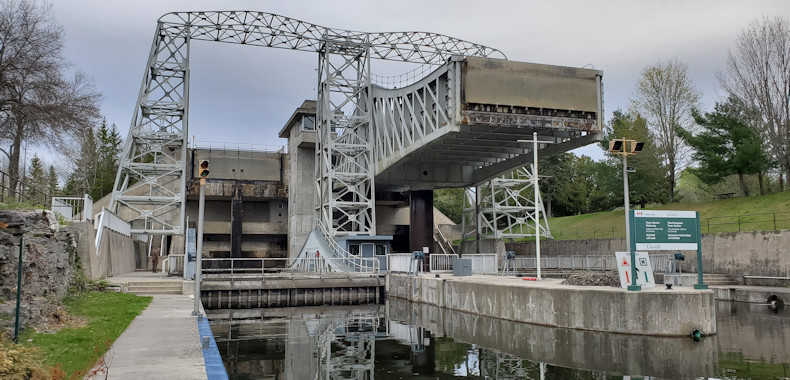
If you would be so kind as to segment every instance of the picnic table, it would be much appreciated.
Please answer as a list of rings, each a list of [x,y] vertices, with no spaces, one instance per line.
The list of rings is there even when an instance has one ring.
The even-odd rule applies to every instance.
[[[727,199],[733,198],[733,197],[737,194],[733,192],[731,193],[725,193],[717,194],[715,197],[716,200]]]

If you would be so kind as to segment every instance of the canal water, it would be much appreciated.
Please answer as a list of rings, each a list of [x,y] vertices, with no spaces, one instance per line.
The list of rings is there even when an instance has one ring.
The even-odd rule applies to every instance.
[[[507,321],[389,298],[384,305],[306,307],[274,309],[208,310],[207,315],[230,379],[586,379],[622,379],[627,376],[663,379],[719,378],[724,379],[790,379],[790,309],[774,310],[766,305],[717,302],[718,334],[696,342],[690,338],[663,338],[600,333],[546,327]]]

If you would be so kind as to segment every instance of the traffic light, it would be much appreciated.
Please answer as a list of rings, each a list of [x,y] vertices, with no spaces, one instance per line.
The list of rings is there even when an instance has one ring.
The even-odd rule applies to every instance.
[[[209,160],[199,160],[199,177],[202,178],[207,178],[209,175]]]

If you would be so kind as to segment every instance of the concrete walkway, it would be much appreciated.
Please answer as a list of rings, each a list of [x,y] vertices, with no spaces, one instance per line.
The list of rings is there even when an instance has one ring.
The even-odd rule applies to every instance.
[[[206,370],[200,342],[198,326],[195,317],[191,315],[194,305],[192,297],[184,295],[156,295],[149,306],[130,325],[115,342],[104,358],[107,365],[108,379],[143,379],[147,380],[162,379],[207,379]],[[102,375],[95,378],[104,378]]]

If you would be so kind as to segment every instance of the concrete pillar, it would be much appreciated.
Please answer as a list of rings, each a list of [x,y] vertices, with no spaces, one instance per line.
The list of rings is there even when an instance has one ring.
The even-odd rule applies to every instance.
[[[410,191],[410,225],[409,229],[410,251],[422,251],[424,247],[429,247],[430,250],[433,246],[433,227],[434,223],[433,216],[433,190],[419,190],[415,191]],[[428,256],[423,265],[428,266]]]
[[[243,216],[242,187],[241,183],[234,183],[234,190],[231,203],[231,248],[230,257],[235,258],[242,257],[242,224]]]

